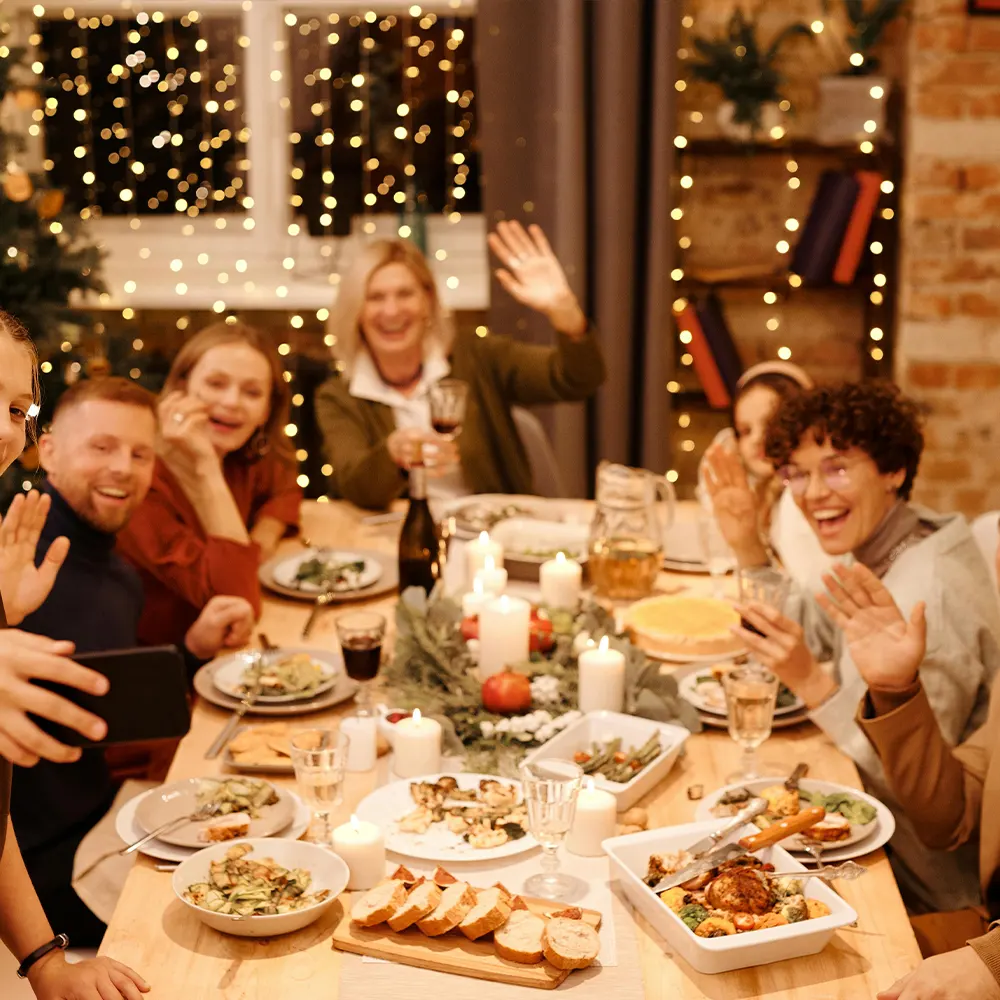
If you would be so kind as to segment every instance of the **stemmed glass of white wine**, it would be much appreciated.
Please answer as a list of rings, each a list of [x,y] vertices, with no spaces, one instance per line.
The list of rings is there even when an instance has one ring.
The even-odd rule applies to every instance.
[[[743,782],[759,777],[757,750],[771,734],[774,712],[779,684],[777,676],[758,665],[752,663],[746,666],[736,667],[725,674],[723,680],[727,709],[729,735],[743,750],[739,773],[726,780]]]
[[[291,739],[291,756],[299,793],[321,825],[320,844],[332,846],[332,832],[331,815],[342,800],[342,789],[348,753],[349,738],[338,730],[323,728],[316,728],[295,733]]]

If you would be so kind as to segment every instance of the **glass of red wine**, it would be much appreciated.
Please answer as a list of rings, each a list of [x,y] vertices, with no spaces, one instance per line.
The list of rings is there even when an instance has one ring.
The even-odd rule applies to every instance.
[[[372,714],[371,682],[376,678],[380,666],[381,652],[386,630],[386,620],[383,615],[368,611],[355,611],[339,615],[335,622],[347,674],[351,679],[360,682],[360,687],[357,702],[359,714]]]
[[[450,441],[455,440],[460,433],[465,416],[468,391],[468,384],[462,380],[451,378],[445,378],[431,386],[429,393],[431,424],[435,432]]]

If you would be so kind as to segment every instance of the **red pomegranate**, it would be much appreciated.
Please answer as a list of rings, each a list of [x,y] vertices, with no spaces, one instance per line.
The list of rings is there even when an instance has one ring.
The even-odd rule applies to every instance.
[[[524,712],[530,709],[532,704],[531,684],[527,676],[508,670],[490,676],[482,685],[482,704],[488,711],[500,714],[515,714]]]

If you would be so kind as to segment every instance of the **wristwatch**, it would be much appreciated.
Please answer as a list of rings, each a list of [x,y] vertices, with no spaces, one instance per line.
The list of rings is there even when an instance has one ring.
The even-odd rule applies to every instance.
[[[22,979],[26,978],[31,968],[42,958],[55,949],[64,950],[69,946],[69,940],[67,935],[60,933],[53,938],[30,953],[21,963],[17,970],[17,976]]]

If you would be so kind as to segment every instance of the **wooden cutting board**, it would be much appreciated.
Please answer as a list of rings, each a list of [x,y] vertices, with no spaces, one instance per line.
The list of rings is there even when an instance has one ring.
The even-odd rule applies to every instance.
[[[447,973],[540,989],[556,989],[571,973],[557,969],[546,961],[533,965],[518,964],[501,958],[496,954],[491,934],[477,941],[470,941],[457,930],[431,939],[414,927],[401,932],[394,932],[385,924],[370,928],[361,927],[351,922],[350,913],[354,898],[362,893],[344,893],[339,897],[340,915],[332,936],[333,947],[339,950]],[[523,897],[531,910],[543,916],[565,909],[567,905],[529,897]],[[600,927],[602,916],[598,911],[583,910],[583,919],[596,929]]]

